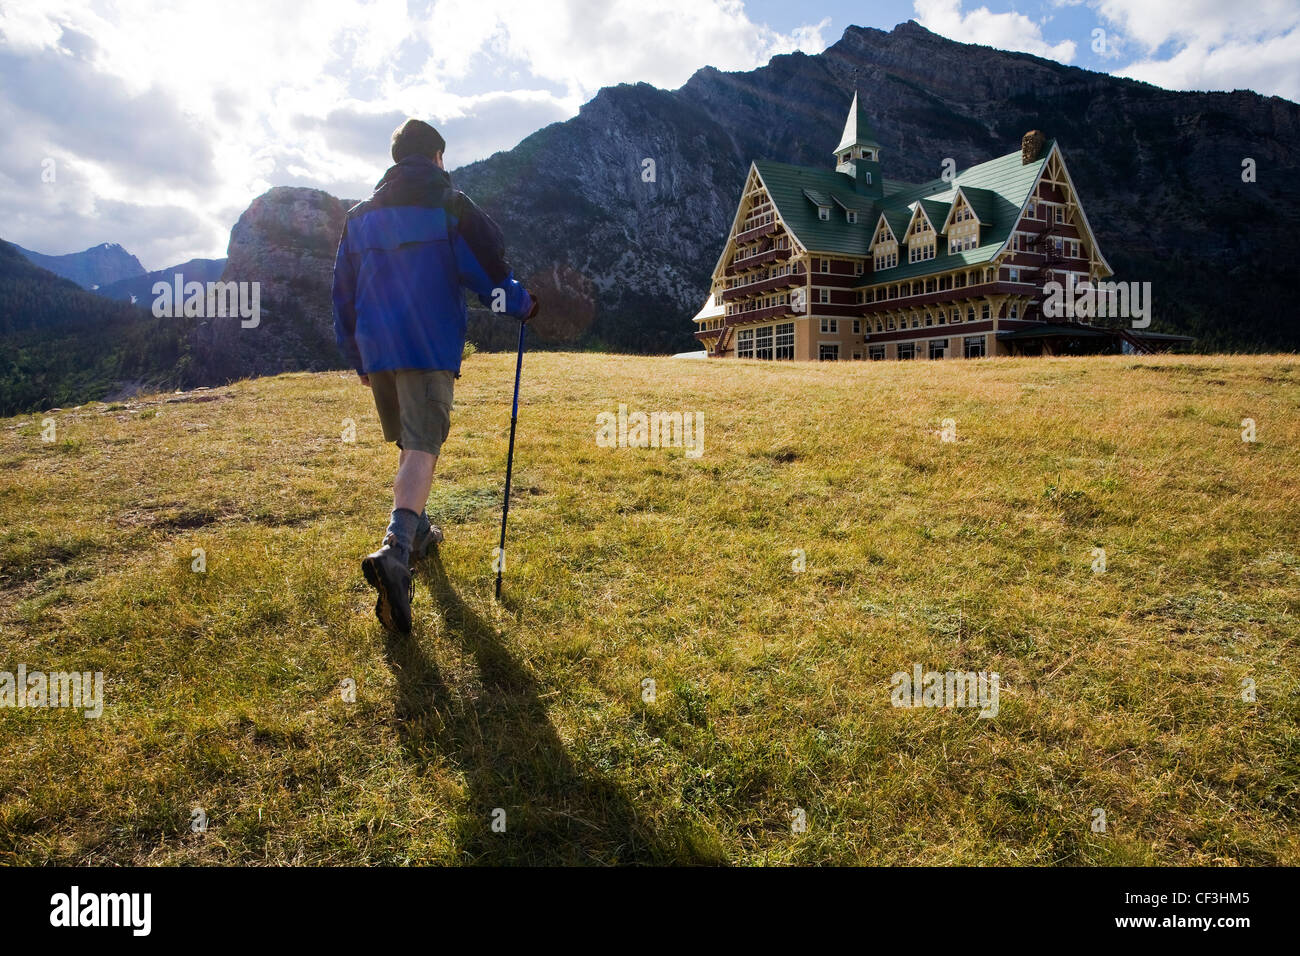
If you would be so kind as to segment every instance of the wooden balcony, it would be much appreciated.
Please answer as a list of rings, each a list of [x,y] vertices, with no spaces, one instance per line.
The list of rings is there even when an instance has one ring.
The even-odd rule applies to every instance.
[[[751,254],[743,258],[735,259],[723,272],[727,275],[736,275],[747,270],[779,261],[783,261],[789,258],[792,250],[772,247]]]
[[[794,305],[788,303],[775,306],[738,313],[726,316],[725,321],[728,326],[733,326],[750,324],[787,316],[792,319],[807,314],[802,311],[795,311]]]
[[[994,281],[874,302],[870,302],[858,307],[859,314],[868,315],[891,311],[918,308],[941,304],[954,304],[963,299],[975,299],[993,295],[1011,295],[1038,296],[1041,290],[1034,283]]]
[[[789,274],[755,281],[730,289],[724,290],[720,297],[723,302],[735,301],[759,294],[791,288],[802,284],[806,279],[806,273],[800,270]]]
[[[742,245],[747,244],[777,233],[780,228],[779,224],[774,219],[772,222],[751,228],[737,234],[735,241],[737,245]]]

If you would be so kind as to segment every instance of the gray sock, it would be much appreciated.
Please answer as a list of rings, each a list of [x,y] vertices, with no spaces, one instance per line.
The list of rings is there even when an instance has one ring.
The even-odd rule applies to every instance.
[[[419,517],[419,521],[416,534],[416,538],[426,535],[431,531],[431,521],[426,511],[422,511]]]
[[[408,509],[401,508],[391,511],[390,524],[386,532],[393,535],[394,540],[390,546],[401,561],[405,562],[409,561],[410,553],[414,540],[420,517],[416,512]]]

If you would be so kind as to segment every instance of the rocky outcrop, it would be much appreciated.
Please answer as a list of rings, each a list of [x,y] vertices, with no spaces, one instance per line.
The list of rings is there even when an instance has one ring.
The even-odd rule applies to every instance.
[[[293,187],[275,187],[254,200],[232,229],[222,282],[258,282],[260,313],[257,327],[247,327],[239,317],[205,318],[198,323],[192,337],[194,360],[205,381],[294,370],[320,370],[340,366],[333,335],[330,289],[335,253],[347,210],[351,204],[319,190]]]

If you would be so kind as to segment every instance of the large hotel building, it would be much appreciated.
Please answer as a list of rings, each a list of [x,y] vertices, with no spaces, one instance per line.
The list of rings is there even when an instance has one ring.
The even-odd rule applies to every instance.
[[[832,168],[805,167],[767,161],[752,162],[727,241],[713,273],[710,299],[695,318],[695,335],[711,357],[810,360],[949,358],[1158,350],[1191,340],[1132,328],[1127,320],[1107,325],[1043,316],[1043,288],[1052,282],[1099,282],[1113,274],[1097,243],[1058,144],[1036,131],[1024,135],[1021,150],[922,184],[904,183],[882,177],[879,145],[854,95]]]

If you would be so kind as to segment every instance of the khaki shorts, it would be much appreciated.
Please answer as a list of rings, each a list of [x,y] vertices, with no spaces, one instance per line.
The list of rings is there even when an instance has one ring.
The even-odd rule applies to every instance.
[[[370,373],[369,378],[385,440],[396,443],[400,449],[426,452],[437,457],[449,432],[451,411],[453,403],[454,371],[403,369]]]

